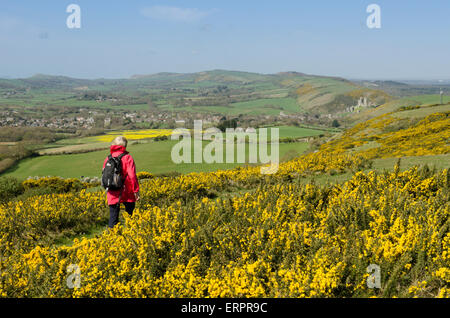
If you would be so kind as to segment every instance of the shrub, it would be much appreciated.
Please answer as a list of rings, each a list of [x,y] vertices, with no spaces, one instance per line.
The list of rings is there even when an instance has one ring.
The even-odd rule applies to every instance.
[[[141,172],[137,173],[137,176],[138,180],[147,179],[155,178],[154,177],[154,175],[150,173],[146,172]]]
[[[0,180],[0,202],[4,202],[8,201],[24,192],[24,189],[20,182],[15,178],[11,177],[1,177]]]
[[[39,188],[35,188],[29,189],[20,194],[11,201],[24,201],[32,197],[41,196],[54,193],[54,190],[48,187],[43,187]]]
[[[87,187],[87,185],[79,180],[73,178],[69,179],[65,179],[58,177],[43,177],[45,178],[33,179],[28,179],[22,183],[25,190],[36,188],[48,188],[52,189],[56,193],[65,193],[73,191],[79,191]]]
[[[156,141],[162,141],[170,139],[167,137],[169,136],[162,135],[164,136],[158,136],[153,139]]]
[[[12,167],[15,163],[15,160],[12,158],[7,158],[0,161],[0,173],[1,173]]]
[[[339,124],[338,120],[334,119],[336,120],[333,120],[331,126],[335,128],[341,127],[340,126],[340,122]]]

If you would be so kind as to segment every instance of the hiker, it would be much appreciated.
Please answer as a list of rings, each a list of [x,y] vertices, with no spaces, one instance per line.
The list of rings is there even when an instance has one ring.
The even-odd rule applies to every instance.
[[[107,191],[107,199],[110,211],[109,228],[113,228],[117,224],[119,220],[120,204],[123,203],[126,211],[131,216],[135,207],[135,202],[140,200],[138,180],[136,174],[136,169],[134,160],[130,154],[126,151],[127,143],[127,138],[120,136],[114,139],[110,148],[110,154],[105,160],[103,165],[102,180],[102,184]]]

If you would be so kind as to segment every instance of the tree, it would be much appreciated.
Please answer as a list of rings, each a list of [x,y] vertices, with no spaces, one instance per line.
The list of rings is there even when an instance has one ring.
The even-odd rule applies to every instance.
[[[331,126],[335,128],[340,127],[340,124],[337,119],[335,119],[332,121],[332,125]]]
[[[238,123],[237,119],[231,119],[229,120],[221,120],[221,121],[217,127],[219,129],[224,132],[226,131],[226,128],[237,128]]]

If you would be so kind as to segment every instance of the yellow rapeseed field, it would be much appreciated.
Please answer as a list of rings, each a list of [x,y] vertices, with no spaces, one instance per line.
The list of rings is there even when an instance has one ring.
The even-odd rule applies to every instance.
[[[132,130],[116,131],[112,132],[96,137],[95,140],[99,142],[111,142],[115,137],[119,136],[123,136],[130,140],[138,140],[157,137],[170,136],[172,133],[172,129],[147,129],[145,130]]]

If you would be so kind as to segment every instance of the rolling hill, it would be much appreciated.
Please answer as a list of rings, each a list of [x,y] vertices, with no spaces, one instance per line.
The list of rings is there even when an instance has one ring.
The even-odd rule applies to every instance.
[[[162,111],[183,111],[233,114],[278,115],[282,112],[286,114],[330,114],[341,113],[349,106],[356,105],[360,97],[367,97],[371,104],[380,105],[391,99],[389,95],[383,92],[361,86],[342,78],[318,76],[295,72],[285,72],[274,74],[262,74],[236,71],[215,70],[203,72],[185,74],[179,73],[161,73],[149,75],[135,75],[127,79],[79,79],[61,76],[54,76],[39,74],[25,79],[0,79],[0,106],[22,106],[26,107],[55,106],[61,105],[79,107],[121,107],[125,109],[131,105],[140,105],[144,108],[149,101]]]

